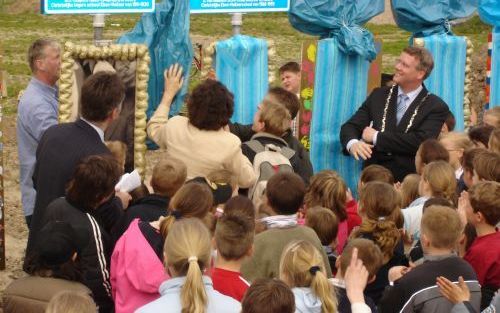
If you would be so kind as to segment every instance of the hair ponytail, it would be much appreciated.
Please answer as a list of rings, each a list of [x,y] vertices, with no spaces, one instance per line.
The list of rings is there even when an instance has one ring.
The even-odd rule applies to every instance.
[[[164,251],[166,258],[167,266],[173,268],[178,276],[186,276],[185,284],[182,287],[180,297],[182,308],[182,313],[204,313],[208,298],[205,290],[202,271],[210,265],[210,235],[205,225],[198,218],[186,218],[175,222],[172,226],[165,242]]]
[[[181,290],[181,297],[182,313],[201,313],[205,312],[205,308],[207,301],[207,294],[206,294],[202,277],[202,272],[197,258],[192,256],[188,260],[188,268],[185,282]]]
[[[335,295],[334,297],[333,289],[326,276],[322,271],[318,271],[312,275],[312,280],[310,286],[314,293],[320,300],[322,304],[322,313],[328,313],[337,311],[337,303]]]
[[[362,187],[360,194],[360,202],[361,210],[363,214],[362,223],[357,231],[353,235],[353,237],[360,237],[364,234],[368,234],[372,236],[374,241],[380,248],[384,256],[385,262],[392,258],[395,247],[400,239],[400,233],[396,225],[401,216],[400,207],[401,203],[401,199],[394,187],[386,183],[380,182],[369,182]]]
[[[290,288],[299,287],[305,287],[310,288],[322,304],[322,313],[337,313],[337,301],[333,286],[329,283],[325,273],[325,267],[323,258],[321,254],[314,245],[307,241],[300,240],[290,243],[284,250],[281,257],[280,266],[280,277]]]

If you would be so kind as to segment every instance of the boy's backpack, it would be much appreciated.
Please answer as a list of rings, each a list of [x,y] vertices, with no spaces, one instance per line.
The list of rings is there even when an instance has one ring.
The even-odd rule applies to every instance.
[[[279,139],[285,145],[281,147],[275,144],[263,144],[255,139],[255,135],[250,141],[243,143],[246,145],[253,151],[256,153],[253,163],[253,167],[257,178],[255,184],[250,189],[248,194],[254,205],[257,210],[262,201],[262,197],[266,191],[267,182],[273,174],[284,172],[294,172],[290,159],[295,155],[295,151],[289,148],[284,140],[278,137],[273,137],[273,139]],[[267,133],[266,136],[270,136]]]

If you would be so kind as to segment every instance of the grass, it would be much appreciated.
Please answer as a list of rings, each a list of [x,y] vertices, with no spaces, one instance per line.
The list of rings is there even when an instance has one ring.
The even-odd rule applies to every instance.
[[[57,37],[61,42],[70,41],[82,43],[91,43],[93,35],[92,24],[92,17],[87,15],[65,15],[49,16],[33,13],[10,14],[6,12],[5,8],[13,4],[15,0],[0,0],[0,34],[3,50],[3,61],[0,67],[8,72],[9,76],[8,87],[9,97],[1,100],[5,114],[14,114],[16,110],[16,103],[17,95],[25,86],[29,79],[30,72],[25,60],[26,51],[32,41],[37,38],[44,36]],[[298,60],[300,57],[301,41],[315,37],[298,32],[290,25],[286,13],[275,13],[257,14],[244,14],[242,32],[249,35],[273,40],[276,45],[276,62],[281,63],[287,60]],[[196,14],[191,16],[191,33],[194,38],[202,38],[207,42],[230,37],[232,33],[230,23],[231,17],[227,14]],[[408,45],[410,34],[394,25],[383,25],[367,24],[367,29],[383,40],[383,71],[388,72],[392,71],[393,61],[404,47]],[[485,45],[490,27],[482,23],[478,17],[474,17],[462,25],[456,26],[453,30],[455,34],[468,36],[477,48]],[[133,28],[140,17],[137,13],[129,15],[111,15],[106,17],[105,39],[115,39],[125,32]],[[33,11],[33,5],[29,8]]]

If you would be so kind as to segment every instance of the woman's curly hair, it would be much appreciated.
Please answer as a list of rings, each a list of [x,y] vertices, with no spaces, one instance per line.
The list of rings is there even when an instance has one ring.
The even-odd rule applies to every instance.
[[[201,130],[218,130],[227,125],[233,113],[234,105],[234,96],[223,84],[217,81],[209,79],[203,82],[194,89],[188,99],[187,104],[189,123]]]

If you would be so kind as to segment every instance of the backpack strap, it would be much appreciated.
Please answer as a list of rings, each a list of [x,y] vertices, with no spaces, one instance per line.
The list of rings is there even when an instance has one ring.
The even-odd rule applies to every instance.
[[[286,158],[290,160],[295,154],[295,152],[294,150],[287,147],[282,147],[281,150],[281,154],[286,157]]]
[[[251,140],[244,143],[246,145],[253,151],[257,154],[258,153],[265,151],[265,147],[257,140]]]
[[[258,138],[271,138],[278,141],[287,147],[288,147],[288,145],[286,141],[282,138],[265,132],[260,132],[253,135],[250,140],[254,140]]]

